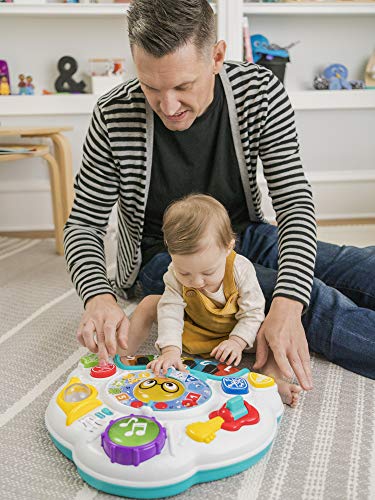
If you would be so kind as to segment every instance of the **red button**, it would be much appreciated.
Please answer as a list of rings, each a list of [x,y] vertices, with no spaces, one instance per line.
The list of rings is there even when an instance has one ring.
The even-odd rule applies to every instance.
[[[182,405],[186,407],[190,407],[195,406],[197,405],[196,401],[186,399],[182,401]]]
[[[109,377],[116,373],[116,365],[112,364],[108,364],[104,366],[97,366],[93,367],[90,371],[90,375],[95,378],[104,378]]]
[[[165,403],[163,402],[159,402],[154,404],[155,408],[160,409],[164,409],[168,407],[169,406]]]
[[[143,402],[139,401],[134,401],[129,405],[135,408],[139,408],[143,406]]]

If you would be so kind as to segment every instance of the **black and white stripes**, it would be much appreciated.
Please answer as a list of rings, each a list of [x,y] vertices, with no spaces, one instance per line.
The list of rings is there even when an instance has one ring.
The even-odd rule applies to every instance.
[[[138,83],[135,79],[117,87],[98,100],[84,145],[82,165],[75,183],[76,196],[73,208],[65,228],[65,252],[73,283],[84,302],[96,294],[114,293],[106,275],[103,240],[112,206],[118,201],[118,246],[116,288],[125,292],[134,283],[141,264],[140,246],[152,161],[153,116]],[[261,196],[256,177],[257,159],[261,158],[267,183],[279,226],[279,271],[274,296],[287,296],[308,304],[311,290],[316,248],[316,229],[311,189],[304,175],[299,154],[299,147],[294,122],[294,114],[284,88],[268,70],[253,64],[226,63],[221,75],[227,99],[234,102],[233,110],[228,101],[234,142],[238,141],[241,151],[237,153],[242,179],[248,182],[244,191],[251,194],[256,220],[263,220]]]

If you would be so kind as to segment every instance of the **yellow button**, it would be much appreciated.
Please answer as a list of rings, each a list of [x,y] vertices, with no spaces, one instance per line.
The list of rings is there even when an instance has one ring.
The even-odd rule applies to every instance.
[[[249,372],[248,379],[251,385],[256,388],[266,388],[271,387],[275,385],[274,379],[271,377],[253,372]]]
[[[97,397],[98,393],[97,389],[93,386],[89,384],[82,384],[81,380],[77,377],[72,377],[66,385],[62,389],[57,396],[56,401],[59,407],[63,410],[67,417],[66,420],[66,425],[68,426],[81,417],[97,407],[103,404]],[[73,388],[72,394],[78,397],[76,401],[65,400],[68,388]],[[73,386],[82,386],[88,389],[87,393],[81,391],[79,387],[75,391]],[[81,396],[85,399],[80,400]]]

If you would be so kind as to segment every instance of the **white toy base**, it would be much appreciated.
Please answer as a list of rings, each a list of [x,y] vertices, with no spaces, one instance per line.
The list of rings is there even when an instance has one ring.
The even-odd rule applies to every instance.
[[[276,435],[278,422],[283,412],[283,406],[275,384],[271,378],[243,370],[231,369],[212,361],[194,360],[189,363],[192,367],[187,374],[170,368],[167,377],[156,376],[142,364],[127,366],[116,355],[115,364],[102,368],[95,366],[95,355],[89,355],[84,357],[69,377],[67,383],[57,391],[48,405],[45,418],[47,428],[56,447],[74,462],[80,475],[88,484],[107,493],[134,498],[157,498],[179,494],[194,484],[218,479],[241,472],[259,461],[270,447]],[[216,374],[223,370],[232,371],[229,376],[213,375],[210,366],[216,366]]]

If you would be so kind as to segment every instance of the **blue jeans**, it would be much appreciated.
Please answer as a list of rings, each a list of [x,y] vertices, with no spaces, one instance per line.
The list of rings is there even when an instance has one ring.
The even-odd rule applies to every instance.
[[[329,360],[353,372],[375,379],[375,246],[360,248],[318,242],[316,265],[310,304],[302,319],[310,349],[315,352],[323,355]],[[266,300],[266,313],[272,301],[272,294],[276,284],[278,264],[278,235],[276,227],[265,223],[253,223],[248,226],[236,250],[251,260],[254,264],[259,282]],[[164,290],[163,276],[171,260],[167,251],[154,256],[140,271],[139,278],[145,295],[154,294],[162,294]]]

